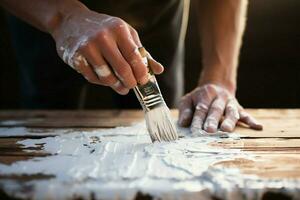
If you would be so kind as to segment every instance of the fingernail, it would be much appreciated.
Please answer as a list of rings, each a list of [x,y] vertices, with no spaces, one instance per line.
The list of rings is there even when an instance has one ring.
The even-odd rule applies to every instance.
[[[221,130],[225,132],[232,132],[233,128],[233,125],[227,120],[226,120],[222,123],[221,128]]]
[[[263,130],[263,125],[258,123],[254,124],[252,124],[251,127],[252,128],[256,130]]]
[[[205,132],[206,131],[210,133],[215,133],[217,130],[217,124],[215,120],[211,120],[207,121],[204,125]]]
[[[123,95],[124,95],[128,94],[129,90],[127,88],[123,88],[119,90],[119,93]]]

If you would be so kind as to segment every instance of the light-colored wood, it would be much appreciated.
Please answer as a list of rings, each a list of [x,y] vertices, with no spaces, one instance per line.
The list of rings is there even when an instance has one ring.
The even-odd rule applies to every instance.
[[[287,178],[300,179],[300,109],[248,109],[247,111],[259,120],[264,126],[264,131],[256,131],[243,127],[238,127],[235,131],[240,137],[239,139],[225,138],[220,142],[209,144],[222,148],[236,149],[246,153],[249,152],[251,155],[256,157],[255,161],[251,160],[235,158],[231,160],[221,161],[214,164],[217,166],[238,168],[244,173],[258,176],[264,178]],[[40,147],[36,147],[34,152],[27,152],[16,142],[29,138],[40,138],[48,136],[53,136],[52,129],[61,128],[65,130],[60,134],[66,134],[78,130],[87,130],[102,129],[120,126],[128,126],[143,120],[144,113],[140,110],[121,110],[77,111],[39,111],[0,111],[0,127],[8,127],[12,128],[26,126],[32,134],[28,135],[9,136],[3,137],[0,130],[0,163],[5,164],[13,164],[14,162],[47,155]],[[45,179],[52,178],[42,175],[36,175],[34,176],[0,176],[0,180],[15,180],[24,182],[37,179]],[[178,110],[172,110],[172,116],[178,117]]]

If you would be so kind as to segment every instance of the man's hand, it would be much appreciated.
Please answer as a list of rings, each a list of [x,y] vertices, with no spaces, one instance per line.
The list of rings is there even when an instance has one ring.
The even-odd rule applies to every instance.
[[[148,69],[142,60],[142,58],[138,51],[138,47],[142,46],[137,31],[120,18],[110,16],[91,11],[86,8],[81,8],[81,10],[72,13],[65,17],[58,27],[54,30],[52,34],[55,39],[58,53],[63,60],[86,78],[91,83],[102,85],[109,86],[120,94],[127,94],[129,90],[137,85],[137,83],[144,84],[148,82]],[[156,74],[162,73],[163,69],[162,65],[157,62],[150,57],[151,67],[152,71]]]
[[[217,131],[219,124],[222,131],[229,132],[233,131],[238,121],[240,121],[248,125],[251,129],[262,130],[262,126],[240,106],[234,95],[225,88],[214,84],[205,84],[198,87],[189,93],[182,97],[179,107],[179,119],[178,123],[182,126],[191,126],[191,131],[194,132],[198,131],[202,129],[210,133],[213,133]]]

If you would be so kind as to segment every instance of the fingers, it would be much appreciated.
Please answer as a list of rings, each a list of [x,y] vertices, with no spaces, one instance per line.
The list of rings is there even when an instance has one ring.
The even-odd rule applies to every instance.
[[[193,115],[193,111],[192,106],[193,106],[192,101],[192,99],[190,95],[185,95],[181,100],[181,101],[179,105],[179,117],[178,124],[183,127],[186,127],[190,125],[192,120]]]
[[[96,75],[98,80],[92,83],[94,83],[112,87],[117,93],[122,94],[126,94],[130,91],[121,84],[118,84],[118,87],[114,87],[116,83],[120,82],[111,70],[107,63],[106,62],[103,58],[100,52],[96,47],[96,46],[89,44],[90,45],[86,44],[88,45],[82,46],[79,50],[80,54],[81,54],[85,57],[92,68]]]
[[[249,114],[242,109],[240,111],[240,121],[248,125],[249,125],[250,128],[256,130],[263,130],[263,125],[258,122],[257,122],[255,118],[254,118]]]
[[[148,81],[148,68],[143,61],[142,57],[138,51],[138,47],[132,38],[128,29],[122,31],[117,42],[118,42],[118,46],[122,54],[130,66],[137,82],[143,85],[147,83]]]
[[[129,89],[133,88],[138,84],[146,84],[148,81],[148,72],[149,70],[145,63],[143,63],[143,59],[138,50],[142,45],[136,31],[125,22],[118,18],[114,18],[114,20],[110,20],[97,30],[97,32],[86,40],[83,45],[79,45],[75,51],[79,55],[72,56],[77,63],[76,71],[77,70],[81,72],[89,82],[90,82],[111,87],[119,93],[124,94],[128,93]],[[149,57],[149,62],[153,69],[153,73],[160,73],[163,71],[163,67],[150,56]]]
[[[228,132],[232,132],[234,129],[238,120],[239,120],[240,116],[239,117],[238,102],[234,99],[230,99],[227,104],[226,106],[225,113],[225,118],[220,127],[222,131]]]
[[[192,123],[191,126],[191,130],[192,132],[196,132],[200,130],[202,130],[203,124],[207,114],[209,108],[209,104],[205,103],[200,103],[196,105],[195,111],[193,117]]]
[[[223,96],[219,97],[216,98],[212,103],[209,109],[208,114],[206,120],[204,124],[204,130],[210,133],[214,133],[217,131],[219,123],[223,115],[226,103],[226,98],[223,94]]]
[[[161,64],[152,58],[153,57],[149,54],[148,58],[148,62],[151,69],[154,74],[160,74],[164,71],[164,67],[161,65],[163,64]]]
[[[138,47],[142,47],[143,46],[138,35],[137,31],[129,25],[128,24],[129,31],[133,40]]]
[[[77,72],[82,74],[86,80],[90,81],[89,82],[97,84],[99,80],[98,79],[96,75],[89,64],[88,63],[86,59],[80,54],[79,53],[75,53],[73,59],[73,67]]]
[[[129,90],[130,89],[125,88],[122,83],[118,80],[117,79],[117,83],[116,81],[112,86],[111,84],[111,88],[117,92],[118,93],[122,95],[124,95],[128,94]]]
[[[197,94],[196,95],[196,101],[197,103],[195,109],[191,126],[191,130],[192,132],[196,132],[202,129],[211,103],[214,98],[215,100],[215,98],[217,94],[216,88],[211,85],[207,85],[203,87],[196,89],[193,93]]]
[[[97,37],[99,48],[106,61],[107,61],[113,70],[116,76],[121,82],[124,86],[130,89],[136,86],[137,83],[133,73],[130,66],[125,59],[119,49],[113,38],[109,37],[103,33]]]
[[[160,74],[164,71],[164,67],[158,62],[154,59],[152,57],[148,51],[148,63],[151,69],[154,74]],[[137,32],[135,29],[129,26],[129,30],[131,34],[133,40],[138,47],[142,47],[142,45]]]

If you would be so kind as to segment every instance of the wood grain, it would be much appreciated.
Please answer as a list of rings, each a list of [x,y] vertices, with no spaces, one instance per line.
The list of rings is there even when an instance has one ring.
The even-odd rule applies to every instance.
[[[257,158],[255,161],[244,159],[235,159],[217,162],[214,166],[231,167],[239,168],[243,173],[248,174],[255,175],[262,178],[289,178],[300,179],[300,109],[248,109],[248,111],[264,125],[264,131],[256,131],[243,127],[238,127],[235,132],[240,135],[240,139],[234,140],[225,137],[221,142],[212,143],[209,145],[225,148],[235,149],[250,153]],[[88,131],[99,129],[104,129],[119,126],[127,126],[144,120],[142,110],[121,110],[65,111],[49,111],[45,110],[35,111],[10,111],[0,111],[0,127],[5,128],[26,127],[30,134],[19,135],[15,136],[2,136],[0,130],[0,163],[8,165],[12,164],[17,161],[26,160],[49,155],[42,150],[42,145],[32,148],[25,148],[17,142],[25,139],[49,137],[55,136],[53,129],[63,130],[60,134],[67,134],[71,132],[83,130]],[[37,179],[47,179],[52,177],[45,176],[41,174],[32,176],[0,176],[0,180],[4,180],[27,181]],[[172,116],[178,117],[178,110],[172,110]],[[27,150],[35,150],[33,153]]]

